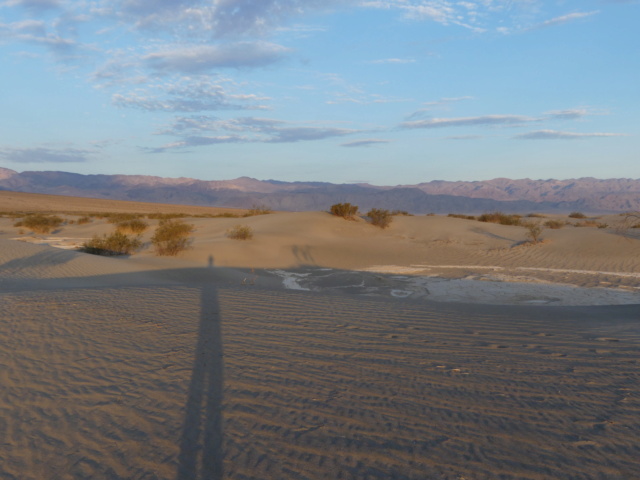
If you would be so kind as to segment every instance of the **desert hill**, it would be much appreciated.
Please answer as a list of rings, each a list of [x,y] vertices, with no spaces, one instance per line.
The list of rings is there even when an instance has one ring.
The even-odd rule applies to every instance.
[[[323,182],[287,182],[272,180],[261,180],[245,177],[229,180],[207,181],[189,178],[169,178],[141,175],[88,175],[51,171],[30,171],[20,172],[0,167],[0,190],[121,200],[238,208],[247,208],[255,204],[264,204],[275,210],[290,211],[324,210],[333,203],[346,202],[359,205],[362,211],[373,207],[407,211],[416,214],[435,213],[478,213],[496,210],[525,213],[535,211],[566,213],[577,210],[594,213],[621,212],[640,209],[640,179],[604,179],[586,178],[562,180],[498,179],[469,182],[431,181],[412,185],[380,186],[365,184],[335,184]]]

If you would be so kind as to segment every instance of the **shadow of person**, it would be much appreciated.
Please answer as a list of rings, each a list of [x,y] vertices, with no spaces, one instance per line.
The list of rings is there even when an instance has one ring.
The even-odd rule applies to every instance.
[[[185,414],[180,443],[180,451],[178,462],[177,480],[221,480],[223,476],[223,417],[222,412],[223,390],[223,346],[221,332],[221,319],[218,299],[213,276],[204,279],[201,289],[201,299],[200,322],[191,378],[185,410]],[[213,269],[213,257],[209,256],[208,269]]]

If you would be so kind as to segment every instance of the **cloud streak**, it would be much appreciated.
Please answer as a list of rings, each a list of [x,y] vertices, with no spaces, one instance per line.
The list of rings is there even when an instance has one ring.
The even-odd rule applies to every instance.
[[[290,50],[280,45],[263,42],[240,42],[221,45],[202,45],[173,49],[147,54],[142,59],[145,64],[154,71],[161,73],[170,73],[197,74],[223,68],[248,68],[263,67],[281,61]]]
[[[403,122],[401,126],[408,129],[414,129],[423,128],[428,129],[454,127],[483,126],[507,126],[519,125],[539,121],[535,118],[521,115],[483,115],[485,116],[449,118],[437,118]]]
[[[561,131],[551,130],[547,130],[545,129],[517,135],[513,137],[514,139],[525,140],[575,140],[593,138],[597,138],[616,137],[627,136],[626,134],[616,133],[604,133],[600,132],[588,133],[581,133]]]
[[[86,150],[73,148],[55,149],[38,147],[32,148],[8,148],[0,149],[0,158],[13,163],[76,163],[87,162],[94,152]]]
[[[153,151],[158,152],[173,149],[209,145],[220,143],[292,143],[321,140],[361,133],[359,130],[318,125],[297,125],[276,119],[252,117],[242,117],[230,119],[222,119],[206,116],[179,117],[167,128],[162,130],[157,134],[175,136],[179,137],[180,141],[172,142]]]

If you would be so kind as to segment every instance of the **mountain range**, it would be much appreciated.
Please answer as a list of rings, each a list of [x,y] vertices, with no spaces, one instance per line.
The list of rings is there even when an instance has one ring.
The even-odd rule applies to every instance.
[[[189,178],[167,178],[143,175],[87,175],[56,171],[30,171],[20,172],[0,167],[0,190],[122,200],[194,205],[247,208],[256,205],[263,205],[275,210],[293,211],[316,210],[327,210],[331,204],[348,202],[359,206],[362,212],[374,207],[405,211],[416,214],[435,213],[479,213],[497,210],[512,213],[528,213],[532,212],[565,213],[572,211],[598,213],[640,211],[640,179],[607,179],[585,178],[561,180],[550,179],[542,180],[499,178],[481,181],[431,181],[412,185],[378,186],[367,184],[337,184],[322,182],[288,182],[241,177],[233,180],[208,181]]]

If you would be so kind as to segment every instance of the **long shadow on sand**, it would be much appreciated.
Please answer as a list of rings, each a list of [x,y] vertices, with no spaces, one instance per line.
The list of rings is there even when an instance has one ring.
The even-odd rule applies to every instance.
[[[192,371],[184,410],[185,414],[181,430],[176,480],[221,480],[223,476],[223,418],[222,411],[224,380],[223,349],[221,319],[213,258],[209,256],[208,268],[197,268],[158,270],[139,275],[127,273],[121,274],[109,274],[90,277],[64,278],[65,288],[95,288],[103,285],[120,289],[125,296],[128,287],[145,286],[156,285],[197,285],[200,290],[200,303],[199,322]],[[48,249],[25,257],[0,263],[0,271],[9,272],[10,276],[0,282],[0,293],[55,291],[61,287],[60,280],[55,278],[33,279],[11,278],[12,270],[18,271],[25,265],[36,265],[43,261],[55,265],[62,265],[72,260],[78,253],[60,250]]]
[[[211,480],[220,480],[223,476],[223,453],[222,444],[223,440],[222,409],[224,376],[223,353],[223,345],[221,331],[221,319],[217,294],[215,286],[212,282],[206,282],[201,289],[200,323],[191,379],[187,399],[185,416],[180,443],[180,450],[177,480],[190,480],[194,479]],[[210,256],[209,267],[213,267],[213,260]]]

